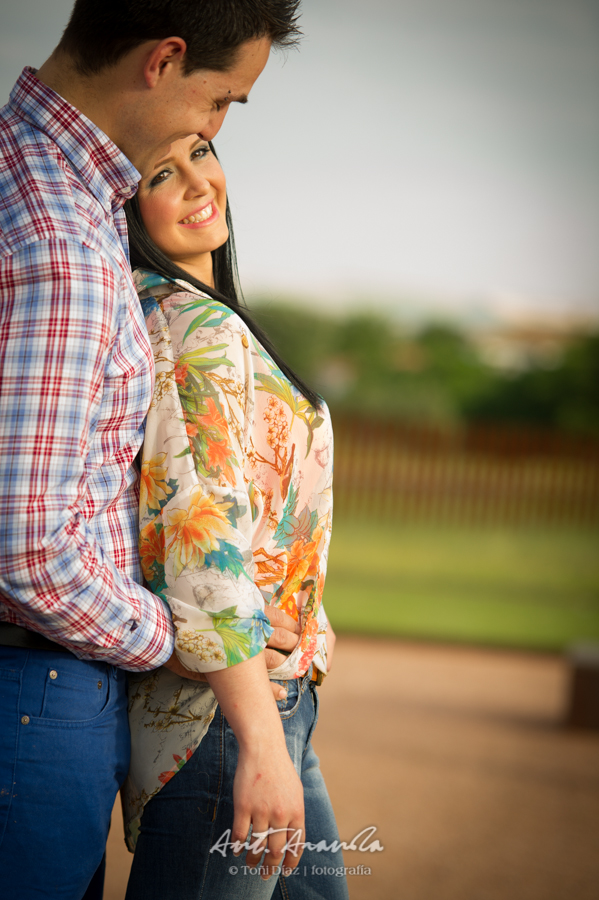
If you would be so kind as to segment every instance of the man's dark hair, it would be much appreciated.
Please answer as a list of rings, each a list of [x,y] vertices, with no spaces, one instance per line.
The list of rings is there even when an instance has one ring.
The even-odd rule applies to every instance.
[[[238,47],[248,40],[265,37],[270,39],[274,47],[288,47],[296,44],[301,33],[298,27],[298,10],[301,0],[76,0],[70,19],[58,47],[73,58],[82,75],[91,75],[116,63],[128,52],[145,41],[179,37],[186,41],[187,49],[184,59],[184,71],[187,75],[198,69],[224,71],[234,65]]]

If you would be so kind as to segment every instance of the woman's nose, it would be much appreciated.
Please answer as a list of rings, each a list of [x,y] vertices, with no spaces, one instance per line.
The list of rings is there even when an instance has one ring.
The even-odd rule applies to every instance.
[[[211,186],[208,178],[200,172],[196,170],[189,173],[189,177],[185,192],[185,199],[187,199],[206,194],[210,191]]]

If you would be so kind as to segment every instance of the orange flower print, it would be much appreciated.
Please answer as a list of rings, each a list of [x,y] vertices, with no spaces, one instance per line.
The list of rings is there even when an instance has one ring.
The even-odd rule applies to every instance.
[[[164,785],[168,783],[172,779],[179,769],[176,765],[173,770],[160,773],[158,776],[159,781]]]
[[[320,607],[324,590],[325,578],[325,574],[322,572],[320,572],[318,578],[317,585],[316,598],[314,608],[316,611]]]
[[[145,578],[148,582],[152,580],[153,576],[152,567],[157,560],[162,564],[164,561],[164,531],[157,532],[158,517],[143,528],[140,534],[139,543],[139,549],[141,560],[142,570]]]
[[[206,456],[210,467],[215,469],[219,469],[225,476],[230,484],[235,484],[235,479],[234,474],[229,462],[232,451],[227,439],[219,441],[215,441],[208,439],[207,444]]]
[[[219,541],[231,537],[231,528],[224,512],[231,504],[215,503],[213,495],[205,495],[200,485],[193,489],[190,498],[190,503],[187,509],[173,509],[168,512],[169,524],[165,527],[167,547],[166,552],[172,555],[175,578],[186,568],[198,568],[203,565],[206,554],[219,549],[220,545]]]
[[[309,569],[317,545],[313,542],[305,543],[297,539],[286,551],[287,561],[287,570],[285,579],[276,592],[274,598],[277,607],[284,608],[286,603],[299,591]]]
[[[282,554],[275,556],[270,555],[261,546],[254,554],[254,579],[256,584],[260,587],[265,587],[280,581],[284,575],[284,558]]]
[[[199,417],[200,422],[204,428],[209,429],[214,428],[223,435],[228,436],[229,431],[227,421],[219,411],[213,398],[207,398],[206,403],[208,410],[208,414]]]
[[[196,423],[190,421],[186,421],[185,425],[187,434],[189,437],[193,437],[197,435],[198,431],[198,427]]]
[[[296,622],[299,621],[299,612],[297,604],[293,597],[289,597],[289,598],[285,600],[283,604],[279,604],[278,607],[280,609],[288,615],[292,617]]]
[[[318,621],[314,615],[310,615],[304,627],[304,631],[301,640],[300,646],[303,651],[313,646],[316,646],[318,627]]]
[[[274,492],[272,488],[268,488],[267,490],[263,491],[263,498],[264,502],[263,511],[263,516],[266,517],[270,514],[273,500],[274,496]]]
[[[315,577],[319,571],[320,563],[320,554],[318,553],[324,532],[322,527],[319,524],[314,530],[312,540],[309,545],[311,553],[309,567],[307,571],[307,577]]]
[[[297,671],[302,673],[306,671],[316,652],[317,646],[318,623],[315,616],[310,616],[304,627],[300,648],[304,651],[297,666]]]
[[[284,407],[282,403],[274,397],[270,396],[267,402],[267,407],[262,416],[268,424],[266,442],[270,448],[274,450],[279,466],[285,466],[285,446],[289,439],[289,429]]]
[[[171,770],[163,772],[158,775],[158,779],[163,785],[168,783],[171,779],[193,755],[193,750],[187,748],[185,759],[177,754],[173,754],[173,759],[175,760],[175,764]]]
[[[185,387],[186,380],[189,366],[189,363],[182,363],[178,359],[175,365],[175,380],[178,385]]]
[[[310,551],[311,543],[306,544],[301,540],[296,540],[287,551],[288,559],[288,572],[295,571],[303,562],[307,562],[311,557]]]
[[[165,480],[168,473],[164,462],[167,456],[166,452],[160,452],[150,459],[142,461],[141,469],[140,492],[140,506],[143,511],[148,507],[152,509],[160,509],[160,501],[166,500],[171,489]]]

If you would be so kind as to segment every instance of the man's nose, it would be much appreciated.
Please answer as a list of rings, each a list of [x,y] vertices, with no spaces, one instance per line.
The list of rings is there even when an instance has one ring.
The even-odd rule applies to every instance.
[[[201,131],[198,132],[198,136],[205,141],[211,141],[216,136],[222,125],[229,108],[228,103],[219,111],[212,113],[207,123],[203,126]]]

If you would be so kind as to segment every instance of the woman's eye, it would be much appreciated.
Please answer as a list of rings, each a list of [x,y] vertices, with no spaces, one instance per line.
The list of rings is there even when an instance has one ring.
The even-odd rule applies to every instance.
[[[206,156],[210,151],[209,146],[203,146],[195,149],[191,154],[191,159],[200,159]]]
[[[149,186],[152,187],[156,186],[161,183],[167,178],[170,173],[169,170],[165,169],[156,174],[152,179]]]

